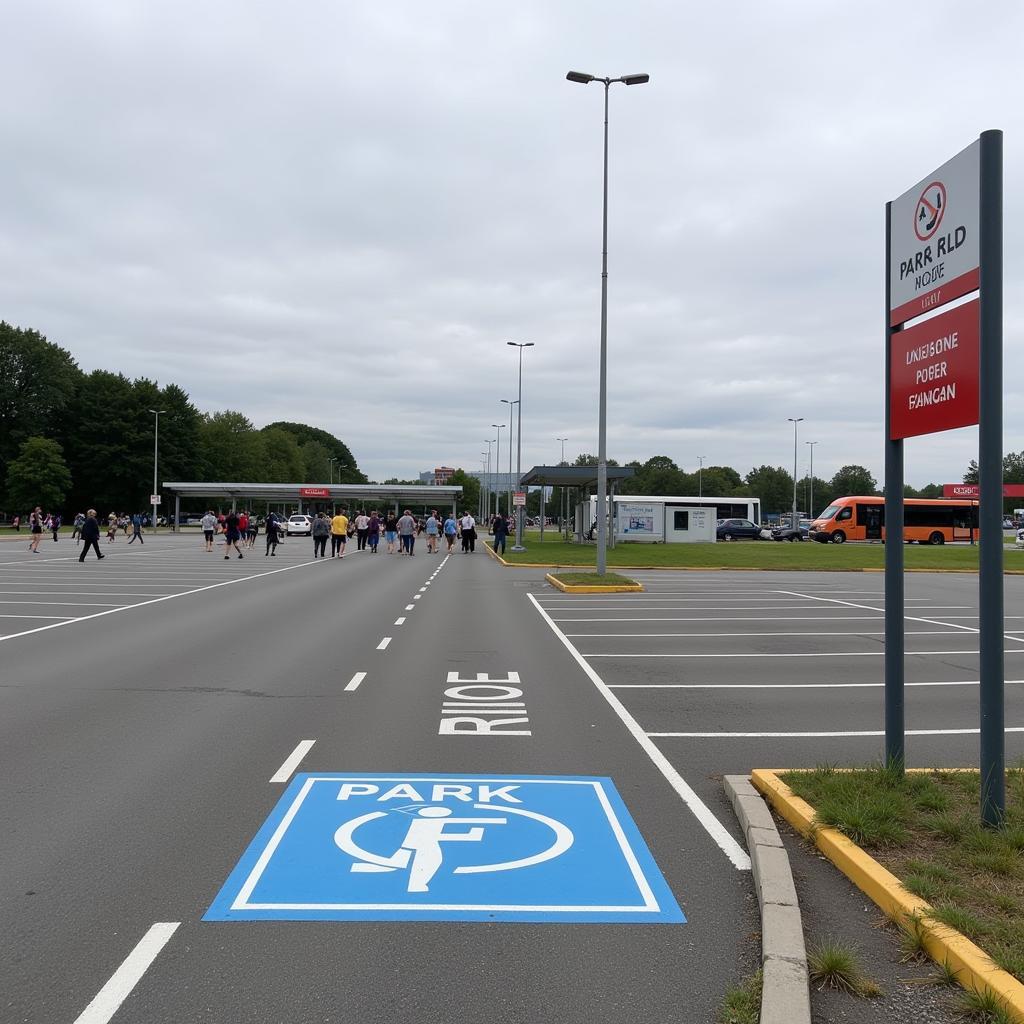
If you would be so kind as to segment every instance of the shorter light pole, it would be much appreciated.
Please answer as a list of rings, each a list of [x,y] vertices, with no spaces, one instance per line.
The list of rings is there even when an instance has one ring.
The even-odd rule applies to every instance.
[[[517,347],[519,351],[519,376],[517,405],[519,405],[518,418],[516,468],[516,490],[519,490],[521,475],[521,438],[522,416],[522,356],[524,347],[534,347],[534,343],[518,343],[510,341],[506,345],[513,347]],[[524,551],[523,540],[523,531],[525,515],[525,505],[522,512],[517,514],[516,521],[516,539],[512,551]]]
[[[338,461],[338,457],[333,457],[328,459],[329,465],[329,473],[330,483],[332,486],[334,482],[333,477],[333,464]]]
[[[484,499],[485,495],[484,480],[481,478],[478,506],[478,517],[482,523],[484,519]],[[489,460],[489,452],[481,452],[481,470],[486,473],[485,465],[487,460]]]
[[[698,457],[699,465],[698,477],[699,487],[698,486],[699,494],[699,498],[702,498],[702,476],[703,464],[707,457],[708,456],[703,455]]]
[[[153,489],[151,493],[153,499],[151,524],[154,535],[157,531],[157,519],[158,507],[156,499],[158,498],[158,439],[159,415],[167,411],[165,410],[150,409],[149,412],[153,413],[155,417],[154,426],[154,451],[153,474]],[[175,523],[175,530],[180,525]]]
[[[809,481],[810,495],[808,503],[808,514],[812,520],[814,519],[813,510],[814,505],[813,498],[814,479],[813,470],[813,447],[819,442],[815,441],[806,441],[805,443],[810,447],[810,458]]]
[[[797,508],[797,460],[798,442],[797,438],[798,430],[798,423],[803,421],[804,417],[786,419],[794,424],[794,462],[793,485],[793,500],[792,505],[791,528],[795,530],[798,528]]]
[[[484,520],[490,519],[490,496],[492,487],[491,472],[491,447],[494,443],[494,439],[488,439],[484,442],[487,446],[487,461],[486,476],[485,499],[483,504],[484,514]]]
[[[565,509],[567,493],[564,483],[561,488],[560,517],[560,527],[563,534],[565,530]],[[561,455],[560,466],[565,466],[565,443],[569,438],[558,437],[555,439],[561,443]]]
[[[497,430],[497,435],[495,453],[495,475],[500,478],[500,432],[505,426],[505,424],[492,424],[491,426]],[[500,514],[500,487],[494,486],[495,506],[495,515]]]
[[[512,446],[511,442],[513,421],[516,411],[515,406],[518,405],[518,400],[512,400],[502,399],[501,402],[509,405],[509,413],[510,417],[509,428],[510,432],[509,437],[509,455],[507,485],[507,502],[506,515],[512,515],[512,495],[513,487],[512,464]]]

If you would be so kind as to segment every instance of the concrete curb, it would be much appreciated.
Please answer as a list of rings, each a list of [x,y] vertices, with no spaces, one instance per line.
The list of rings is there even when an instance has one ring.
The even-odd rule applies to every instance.
[[[577,584],[565,583],[550,573],[546,573],[544,578],[553,586],[561,591],[572,594],[596,594],[628,592],[632,593],[644,591],[643,585],[638,583],[626,584]]]
[[[895,876],[839,831],[816,825],[814,808],[792,792],[779,776],[779,771],[755,770],[751,777],[753,784],[788,822],[805,837],[812,838],[819,850],[901,927],[919,929],[926,951],[938,963],[945,964],[955,972],[958,982],[966,988],[979,992],[988,991],[995,995],[1011,1018],[1024,1023],[1024,985],[1011,975],[997,967],[985,952],[963,935],[927,916],[931,909],[929,903],[906,890]]]
[[[724,785],[742,828],[750,855],[761,917],[763,987],[760,1014],[760,1024],[810,1024],[811,1014],[807,963],[801,916],[789,861],[771,814],[765,802],[746,776],[726,775]]]

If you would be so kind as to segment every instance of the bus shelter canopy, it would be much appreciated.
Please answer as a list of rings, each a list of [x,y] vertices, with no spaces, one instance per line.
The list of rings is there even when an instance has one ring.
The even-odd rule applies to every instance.
[[[541,486],[586,487],[597,484],[597,466],[535,466],[520,477],[520,486]],[[634,476],[634,469],[630,467],[607,466],[607,480],[611,485]]]

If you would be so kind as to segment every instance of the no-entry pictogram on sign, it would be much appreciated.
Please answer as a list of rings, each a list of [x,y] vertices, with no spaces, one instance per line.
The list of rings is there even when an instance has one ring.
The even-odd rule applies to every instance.
[[[946,192],[945,185],[940,181],[932,181],[922,192],[918,200],[914,228],[917,238],[923,242],[931,238],[937,231],[942,221],[946,206]]]

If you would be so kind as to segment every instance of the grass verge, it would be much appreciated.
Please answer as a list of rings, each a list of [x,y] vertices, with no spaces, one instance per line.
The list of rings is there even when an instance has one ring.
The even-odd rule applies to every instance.
[[[902,776],[881,767],[846,772],[827,766],[808,772],[790,772],[780,776],[793,792],[816,808],[816,823],[842,831],[902,881],[903,887],[931,904],[928,916],[961,932],[983,949],[999,967],[1024,983],[1024,769],[1017,767],[1007,773],[1007,819],[1001,830],[984,829],[979,822],[978,772],[913,772]],[[909,938],[905,952],[912,952],[913,941]]]
[[[851,570],[884,568],[884,546],[880,544],[862,544],[828,545],[815,542],[787,543],[743,541],[700,544],[656,544],[620,543],[607,551],[608,567],[768,569],[779,570]],[[527,550],[523,552],[506,551],[504,558],[510,564],[541,564],[562,567],[595,566],[597,549],[591,544],[566,544],[556,537],[546,537],[542,544],[538,534],[529,533],[524,541]],[[908,544],[905,548],[905,568],[921,570],[953,570],[977,572],[979,547],[952,545],[934,547]],[[1024,570],[1024,552],[1010,551],[1005,556],[1006,571]]]
[[[763,979],[762,973],[760,970],[727,991],[719,1010],[717,1020],[718,1024],[759,1024]]]

